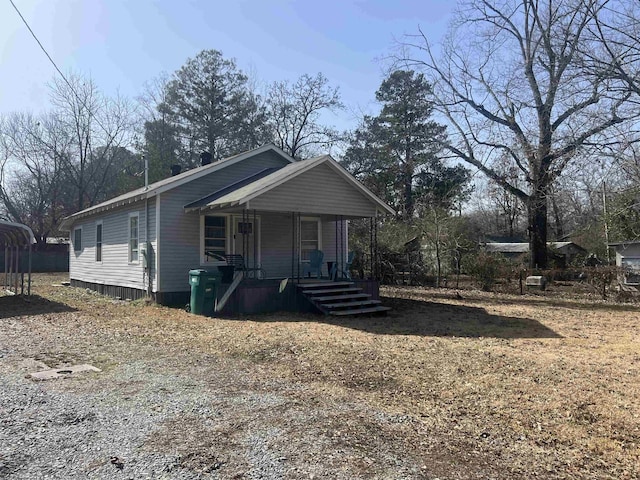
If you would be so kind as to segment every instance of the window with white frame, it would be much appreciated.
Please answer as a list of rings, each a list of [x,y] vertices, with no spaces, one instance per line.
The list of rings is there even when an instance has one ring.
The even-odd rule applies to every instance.
[[[129,214],[129,263],[137,263],[139,260],[139,215],[137,212]]]
[[[96,229],[95,258],[96,262],[102,262],[102,247],[103,239],[102,241],[103,235],[103,224],[101,221],[96,223]]]
[[[314,250],[321,250],[321,244],[320,219],[314,218],[302,218],[300,221],[300,243],[301,261],[309,261],[310,257],[310,252]]]
[[[79,227],[74,229],[73,245],[74,249],[75,252],[79,252],[82,251],[82,227]]]
[[[223,260],[224,256],[227,252],[227,217],[223,216],[203,216],[202,221],[202,263],[219,262]]]

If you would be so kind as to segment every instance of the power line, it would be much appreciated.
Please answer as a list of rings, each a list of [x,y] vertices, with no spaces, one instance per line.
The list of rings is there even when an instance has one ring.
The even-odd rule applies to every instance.
[[[112,136],[108,129],[104,127],[97,117],[94,115],[85,102],[76,91],[75,88],[66,77],[42,44],[16,5],[13,0],[9,0],[9,1],[34,39],[37,43],[50,62],[68,86],[75,97],[77,101],[81,103],[88,113],[95,121],[102,130],[106,133],[108,137]]]
[[[20,17],[27,28],[41,49],[54,67],[63,79],[72,90],[76,97],[78,96],[75,92],[72,86],[60,69],[58,67],[55,62],[44,47],[31,28],[24,17],[19,10],[15,4],[13,0],[9,0],[9,1],[17,13]]]

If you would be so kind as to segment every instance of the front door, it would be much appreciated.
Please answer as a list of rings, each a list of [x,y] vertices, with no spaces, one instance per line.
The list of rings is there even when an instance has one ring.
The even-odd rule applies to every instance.
[[[234,217],[233,222],[233,253],[243,255],[245,264],[249,268],[253,268],[259,266],[261,262],[260,253],[260,223],[259,218],[255,218],[251,217],[248,219],[240,217]]]

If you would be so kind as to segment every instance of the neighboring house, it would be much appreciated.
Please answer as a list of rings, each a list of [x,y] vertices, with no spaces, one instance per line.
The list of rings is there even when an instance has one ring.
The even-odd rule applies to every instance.
[[[510,259],[514,259],[529,252],[529,243],[521,242],[499,242],[489,242],[484,245],[486,251],[492,253],[498,253]],[[578,245],[572,242],[547,242],[548,247],[552,249],[553,253],[560,256],[566,265],[570,263],[579,254],[583,255],[587,253],[585,249]]]
[[[626,270],[624,277],[624,283],[628,285],[640,285],[640,241],[627,241],[623,242],[609,243],[609,247],[615,248],[616,258],[616,266],[623,268]]]
[[[262,282],[243,280],[236,274],[232,286],[223,286],[218,293],[219,301],[226,292],[226,301],[237,311],[264,311],[289,307],[274,299],[283,288],[282,279],[300,279],[311,250],[323,250],[325,263],[330,261],[345,265],[348,250],[348,219],[373,218],[393,211],[328,155],[297,162],[275,146],[269,145],[184,172],[86,209],[65,219],[62,226],[71,233],[70,278],[72,285],[86,287],[114,296],[136,299],[148,295],[164,305],[188,302],[190,288],[188,272],[192,269],[214,269],[226,265],[223,255],[242,255],[247,268],[261,268]],[[228,299],[237,285],[258,289],[244,296],[252,300]]]

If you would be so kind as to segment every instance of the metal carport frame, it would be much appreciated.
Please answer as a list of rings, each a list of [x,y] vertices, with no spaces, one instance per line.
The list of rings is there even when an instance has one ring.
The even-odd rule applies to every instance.
[[[27,226],[23,224],[4,221],[0,221],[0,248],[4,246],[4,289],[8,292],[16,294],[24,295],[25,285],[24,278],[25,270],[22,266],[20,260],[20,250],[28,251],[27,284],[27,295],[31,295],[31,262],[32,244],[36,243],[32,230]]]

